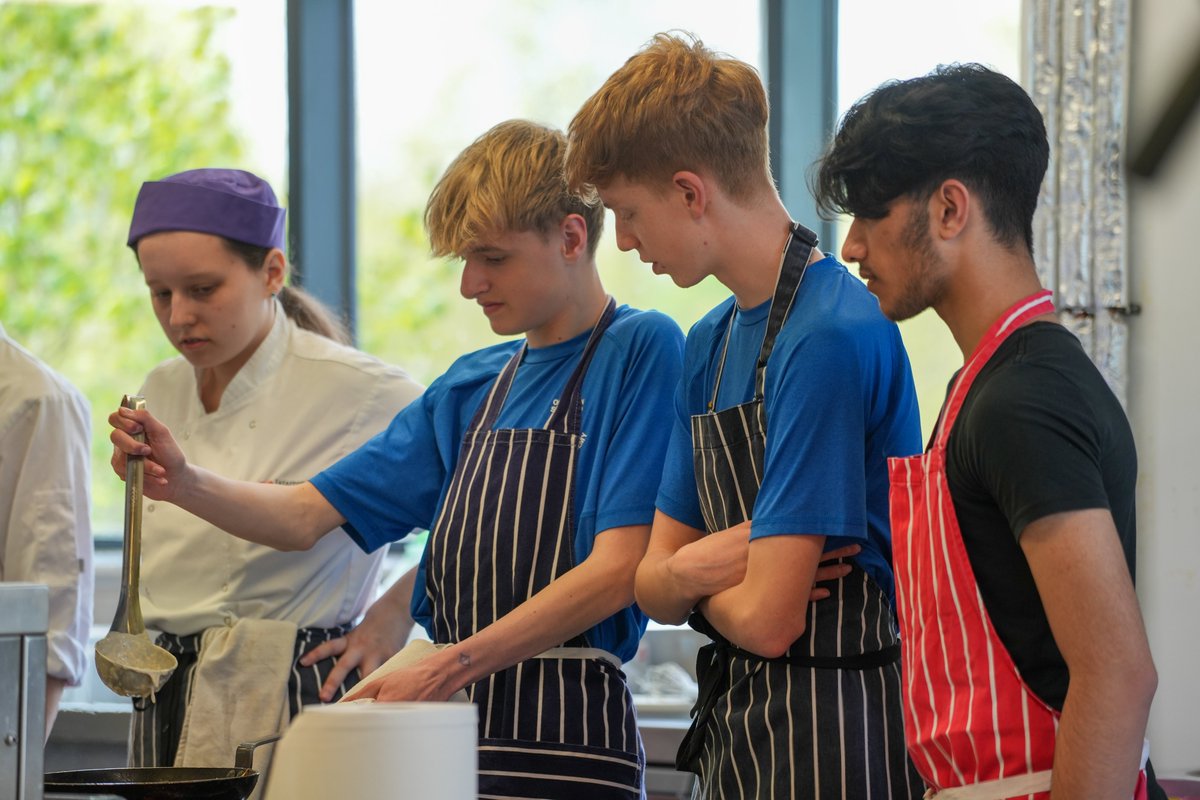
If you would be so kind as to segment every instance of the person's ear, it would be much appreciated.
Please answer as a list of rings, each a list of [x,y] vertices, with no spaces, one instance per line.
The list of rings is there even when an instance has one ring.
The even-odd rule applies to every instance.
[[[588,230],[586,221],[581,215],[572,213],[565,216],[560,224],[560,234],[563,258],[568,261],[576,261],[587,253],[588,245]]]
[[[929,216],[934,234],[941,240],[949,240],[958,237],[966,228],[974,213],[975,197],[963,183],[956,179],[947,179],[936,188],[929,199]]]
[[[286,258],[281,250],[277,248],[272,248],[265,257],[263,268],[266,289],[272,296],[277,295],[286,282],[288,267]]]
[[[672,190],[683,203],[688,212],[694,219],[703,216],[711,199],[709,189],[703,178],[695,172],[682,170],[675,173],[672,177]]]

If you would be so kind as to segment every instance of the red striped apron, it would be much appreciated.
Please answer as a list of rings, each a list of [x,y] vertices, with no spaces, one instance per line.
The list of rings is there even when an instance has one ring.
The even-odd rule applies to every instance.
[[[1013,797],[1048,798],[1059,712],[1036,696],[1025,683],[990,621],[965,549],[946,477],[946,444],[964,400],[976,376],[1006,338],[1034,317],[1054,312],[1050,291],[1043,290],[1016,303],[994,322],[960,372],[945,403],[932,445],[924,455],[889,459],[890,505],[898,612],[902,644],[903,704],[908,752],[931,791],[930,796],[1006,800]],[[1145,772],[1138,780],[1136,800],[1145,800]]]

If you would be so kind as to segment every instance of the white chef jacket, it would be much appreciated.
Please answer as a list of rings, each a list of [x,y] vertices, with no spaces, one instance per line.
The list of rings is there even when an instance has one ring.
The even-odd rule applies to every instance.
[[[93,548],[90,521],[90,408],[84,396],[72,385],[10,339],[0,325],[0,581],[44,584],[49,586],[48,675],[78,686],[84,674],[88,636],[93,611]]]
[[[395,414],[423,390],[401,369],[296,326],[277,304],[273,329],[224,391],[217,411],[208,414],[201,404],[195,369],[179,356],[154,368],[141,390],[148,410],[170,428],[188,460],[232,479],[301,483],[384,429]],[[241,540],[172,505],[147,499],[143,503],[142,610],[147,627],[183,636],[242,618],[286,620],[299,626],[328,628],[357,619],[373,597],[384,552],[367,555],[339,529],[325,536],[308,552],[284,552]]]

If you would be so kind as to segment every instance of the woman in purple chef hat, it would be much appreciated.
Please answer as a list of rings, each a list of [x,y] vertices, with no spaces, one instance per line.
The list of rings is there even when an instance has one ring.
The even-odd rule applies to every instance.
[[[283,251],[285,212],[268,183],[247,171],[228,169],[195,169],[143,184],[134,208],[128,243],[135,252],[161,329],[181,355],[153,368],[141,389],[148,408],[175,431],[189,459],[237,479],[282,482],[303,482],[377,433],[422,390],[406,373],[347,346],[343,328],[314,298],[286,285],[289,265]],[[132,766],[227,766],[238,743],[275,733],[305,704],[316,703],[323,682],[341,683],[335,699],[359,680],[358,666],[368,672],[402,646],[412,622],[368,635],[350,632],[372,597],[384,551],[366,555],[340,531],[307,552],[282,552],[238,539],[167,503],[144,503],[141,603],[147,627],[160,632],[159,643],[177,656],[180,665],[152,703],[135,703],[129,760]],[[342,655],[301,666],[300,657],[320,643],[340,640]]]

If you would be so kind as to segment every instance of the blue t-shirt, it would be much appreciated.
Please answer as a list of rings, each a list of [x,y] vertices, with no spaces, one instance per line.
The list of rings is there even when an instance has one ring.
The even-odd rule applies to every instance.
[[[857,542],[864,549],[855,559],[894,601],[886,458],[916,454],[921,448],[918,408],[909,362],[897,326],[882,315],[875,297],[833,257],[809,265],[792,309],[777,339],[766,370],[764,398],[767,427],[763,481],[752,512],[751,539],[782,534],[826,534],[826,550]],[[673,429],[657,504],[664,513],[692,527],[704,529],[693,464],[690,416],[706,412],[713,389],[733,300],[732,296],[696,323],[687,336],[683,377],[675,399]],[[770,303],[737,312],[716,407],[722,410],[753,399],[754,368],[765,332]]]
[[[651,524],[654,513],[654,498],[670,432],[665,424],[681,369],[683,336],[677,325],[663,314],[620,306],[598,345],[583,381],[582,444],[575,464],[575,563],[589,557],[597,533],[617,527]],[[346,532],[367,552],[403,537],[413,529],[433,528],[458,461],[463,436],[489,388],[522,341],[509,341],[461,357],[416,400],[396,416],[387,429],[311,480],[315,487],[348,521]],[[542,428],[582,354],[590,332],[561,343],[527,351],[494,428]],[[634,655],[647,619],[634,605],[619,612],[587,632],[589,643],[627,660]],[[423,556],[412,602],[413,617],[432,634]]]

